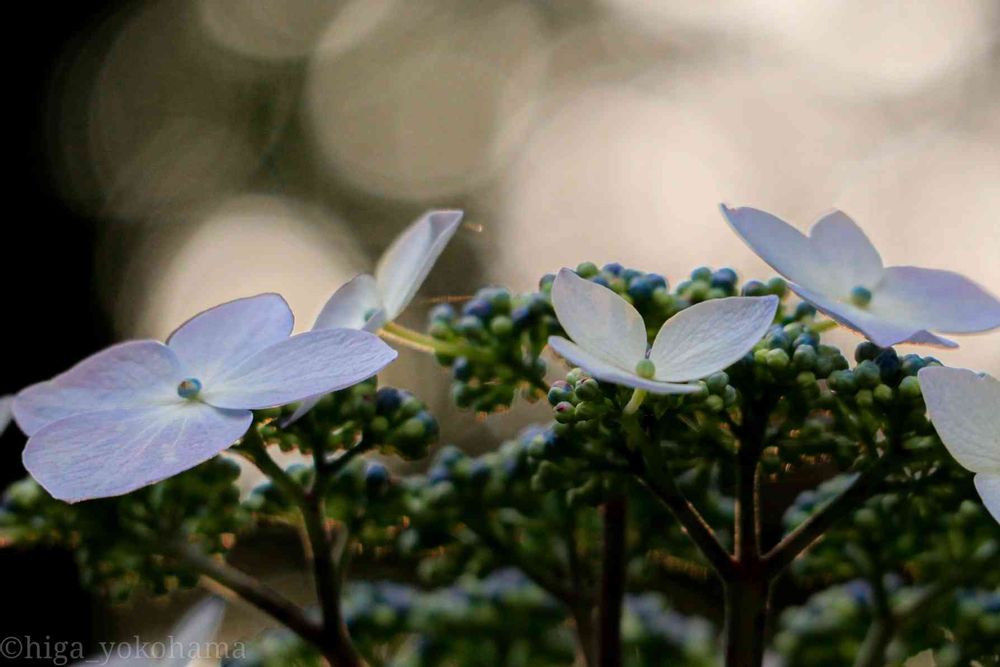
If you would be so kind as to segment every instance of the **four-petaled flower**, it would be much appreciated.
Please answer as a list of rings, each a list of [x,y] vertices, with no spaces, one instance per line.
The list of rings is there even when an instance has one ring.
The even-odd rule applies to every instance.
[[[374,275],[360,274],[336,290],[323,307],[314,325],[313,330],[336,328],[360,329],[374,332],[393,320],[407,307],[426,278],[438,258],[458,228],[464,212],[455,210],[434,210],[426,213],[408,227],[384,252],[377,263]],[[285,422],[286,426],[304,416],[321,399],[320,395],[305,399],[291,417]]]
[[[698,386],[683,383],[705,377],[730,365],[745,355],[763,336],[773,321],[778,304],[778,297],[731,297],[706,301],[682,310],[664,323],[650,348],[647,344],[647,331],[642,317],[634,307],[610,289],[582,278],[570,269],[561,269],[552,287],[552,302],[560,324],[573,340],[553,335],[548,344],[559,354],[599,380],[660,394],[699,392]]]
[[[244,434],[254,420],[251,410],[283,405],[350,386],[376,374],[396,357],[396,352],[369,332],[344,329],[313,331],[290,337],[294,317],[283,298],[273,293],[228,302],[198,314],[172,333],[165,344],[150,339],[119,343],[86,359],[59,376],[22,390],[14,400],[14,417],[29,439],[23,454],[24,467],[55,497],[69,502],[123,494],[187,470],[224,450]]]
[[[1000,327],[1000,301],[974,282],[954,272],[908,266],[884,267],[880,255],[860,228],[844,213],[835,211],[821,218],[812,228],[808,237],[775,216],[753,208],[732,208],[722,205],[721,210],[731,225],[760,257],[791,282],[790,287],[800,296],[841,324],[860,332],[879,347],[886,347],[906,342],[958,347],[954,342],[933,334],[932,330],[948,333],[974,333]]]
[[[921,369],[918,374],[921,388],[931,420],[941,440],[958,463],[976,474],[974,480],[977,489],[987,508],[1000,523],[1000,381],[986,374],[980,374],[964,369],[932,366]]]

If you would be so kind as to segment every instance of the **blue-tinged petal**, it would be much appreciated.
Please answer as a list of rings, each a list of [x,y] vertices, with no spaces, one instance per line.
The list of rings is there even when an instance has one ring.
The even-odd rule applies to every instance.
[[[695,393],[701,390],[698,386],[657,381],[640,377],[633,372],[629,372],[610,363],[603,358],[562,337],[552,335],[548,340],[549,346],[572,365],[582,368],[593,377],[599,380],[610,383],[648,391],[657,394],[676,394]]]
[[[236,365],[260,351],[287,338],[292,332],[294,318],[288,305],[279,294],[266,293],[224,303],[195,315],[171,334],[166,343],[180,359],[186,375],[198,378],[204,385],[212,383],[217,374]]]
[[[1000,523],[1000,475],[979,473],[975,476],[974,481],[976,487],[983,501],[984,505],[997,522]]]
[[[773,322],[779,299],[774,295],[763,297],[733,297],[709,300],[684,309],[666,321],[658,333],[648,356],[655,365],[655,378],[660,381],[681,382],[702,378],[727,367],[741,358],[759,342]]]
[[[396,318],[408,305],[424,281],[440,255],[458,228],[463,215],[463,211],[451,210],[435,210],[426,213],[411,225],[392,243],[379,260],[375,271],[375,275],[386,319],[390,321]]]
[[[584,279],[571,270],[563,268],[558,274],[552,288],[552,299],[553,307],[562,327],[577,344],[595,357],[603,359],[609,364],[632,372],[639,361],[646,357],[647,337],[644,321],[636,309],[616,293],[608,288]]]
[[[932,366],[921,369],[918,375],[922,392],[932,423],[945,446],[954,458],[964,467],[974,472],[1000,475],[1000,381],[988,375],[981,375],[966,369]]]
[[[22,431],[30,436],[48,424],[78,414],[112,409],[145,407],[175,400],[177,384],[183,377],[179,361],[169,348],[158,341],[145,340],[126,342],[112,346],[85,359],[69,370],[50,380],[27,387],[16,396],[13,407],[14,417]]]
[[[374,276],[366,274],[360,274],[336,290],[326,303],[316,320],[313,329],[345,328],[372,331],[376,331],[385,320],[380,315],[381,304]]]
[[[924,328],[942,331],[948,333],[970,333],[984,331],[1000,327],[1000,300],[976,283],[955,272],[906,266],[888,267],[869,307],[871,312],[902,321],[917,322]]]
[[[397,357],[397,353],[376,336],[367,332],[345,329],[325,329],[312,331],[291,337],[260,352],[234,367],[227,370],[211,384],[206,384],[201,394],[203,400],[217,407],[255,409],[283,405],[348,387],[373,376]]]
[[[725,218],[756,254],[779,273],[791,281],[815,290],[824,292],[833,290],[835,281],[832,277],[830,263],[825,257],[815,252],[811,240],[795,228],[772,214],[749,207],[731,208],[723,204],[720,208]]]
[[[814,252],[823,258],[829,274],[829,279],[837,293],[848,294],[851,289],[860,286],[872,290],[882,277],[883,265],[880,255],[863,231],[851,218],[841,211],[834,211],[822,217],[811,229],[809,239]]]
[[[50,424],[31,436],[23,453],[23,462],[30,474],[54,497],[69,502],[120,495],[170,477],[195,466],[225,449],[242,436],[252,423],[252,413],[245,410],[222,410],[200,402],[179,400],[175,403],[143,408],[111,410],[77,415]]]
[[[952,341],[934,334],[910,323],[896,321],[881,317],[872,312],[812,291],[800,285],[789,284],[790,288],[807,301],[839,323],[864,335],[879,347],[888,347],[902,343],[925,344],[954,349],[958,345]]]

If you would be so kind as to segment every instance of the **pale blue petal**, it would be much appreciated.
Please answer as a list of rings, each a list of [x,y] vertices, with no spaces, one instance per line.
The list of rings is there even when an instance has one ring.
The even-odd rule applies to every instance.
[[[417,292],[445,247],[459,227],[464,212],[453,210],[435,210],[426,213],[411,225],[392,243],[379,260],[375,273],[379,292],[386,319],[392,321],[405,309]]]
[[[163,406],[95,412],[78,415],[52,423],[31,436],[23,453],[24,465],[34,479],[56,498],[69,502],[121,495],[175,475],[208,459],[228,447],[243,435],[252,423],[252,413],[245,410],[221,410],[197,401],[179,401]]]
[[[918,375],[923,396],[933,425],[943,443],[954,458],[964,467],[973,472],[1000,475],[1000,381],[988,375],[981,375],[966,369],[933,366],[921,369]]]
[[[287,339],[260,352],[236,366],[227,370],[201,392],[203,400],[217,407],[255,409],[283,405],[348,387],[373,376],[397,357],[397,353],[376,336],[367,332],[344,329],[326,329],[304,333]]]
[[[214,307],[198,314],[179,327],[167,340],[167,344],[177,355],[187,376],[198,378],[204,385],[211,384],[217,375],[270,346],[287,338],[292,332],[294,318],[288,305],[279,294],[265,293],[256,296],[234,300]]]
[[[344,328],[375,331],[381,326],[383,318],[379,317],[377,312],[370,318],[365,317],[373,311],[378,311],[381,305],[375,278],[367,274],[360,274],[337,289],[325,304],[312,329]]]
[[[74,415],[95,411],[149,406],[178,399],[176,388],[183,376],[177,357],[168,347],[157,341],[145,340],[126,342],[112,346],[85,359],[69,370],[50,380],[27,387],[16,396],[13,407],[14,417],[22,431],[30,436],[48,424]]]
[[[795,284],[789,283],[790,288],[807,301],[839,323],[864,335],[871,341],[881,347],[888,347],[902,343],[924,344],[950,348],[958,347],[956,343],[914,325],[893,321],[847,303],[835,300]]]
[[[642,389],[654,394],[678,394],[695,393],[701,390],[698,386],[685,384],[677,384],[641,378],[636,374],[617,367],[606,361],[602,358],[566,339],[558,336],[551,336],[548,340],[549,346],[572,365],[580,367],[596,379],[606,382],[638,389]]]
[[[560,270],[552,287],[552,304],[561,326],[577,345],[614,366],[632,371],[638,362],[646,357],[647,343],[646,328],[642,317],[635,308],[619,295],[606,287],[582,278],[571,270],[565,268]]]
[[[773,322],[779,299],[774,295],[763,297],[733,297],[709,300],[684,309],[666,321],[658,333],[648,356],[655,366],[655,379],[667,382],[682,382],[703,378],[727,367],[741,358],[763,337]]]
[[[1000,524],[1000,475],[986,474],[976,474],[974,479],[974,483],[983,501],[984,505],[996,521]]]
[[[1000,300],[969,279],[955,272],[906,266],[888,267],[869,307],[871,311],[899,321],[917,322],[923,328],[942,331],[948,333],[970,333],[984,331],[1000,327]]]
[[[820,219],[810,230],[810,241],[813,251],[824,258],[824,265],[829,268],[836,292],[849,294],[854,287],[862,286],[872,291],[882,277],[883,265],[880,255],[863,231],[851,218],[841,211],[833,211]]]

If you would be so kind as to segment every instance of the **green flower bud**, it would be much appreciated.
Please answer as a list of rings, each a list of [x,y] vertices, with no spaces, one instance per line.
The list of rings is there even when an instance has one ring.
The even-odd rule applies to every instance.
[[[655,365],[650,359],[643,359],[636,364],[635,372],[640,378],[651,379],[655,376]]]
[[[513,320],[509,317],[505,315],[500,315],[492,318],[490,322],[490,332],[499,337],[505,337],[509,335],[513,332],[514,328]]]
[[[866,360],[858,364],[854,371],[855,379],[860,387],[869,388],[874,388],[880,383],[881,375],[880,369],[874,361]]]
[[[575,396],[582,401],[597,401],[602,399],[603,395],[598,382],[592,378],[589,378],[576,385],[574,392]]]
[[[803,371],[808,371],[813,369],[816,365],[818,357],[815,348],[809,345],[801,345],[795,349],[792,358],[792,362],[796,370]]]
[[[719,371],[708,377],[705,381],[709,391],[713,394],[722,395],[729,383],[729,376],[723,371]]]
[[[922,395],[922,391],[917,376],[908,376],[903,378],[899,385],[899,388],[901,396],[908,399],[919,399]]]
[[[874,397],[876,401],[882,404],[887,404],[892,402],[894,396],[892,388],[884,384],[879,384],[874,391]]]
[[[592,262],[583,262],[576,267],[576,272],[581,278],[589,279],[595,276],[599,273],[599,268]]]
[[[788,353],[782,349],[773,349],[766,352],[766,363],[769,369],[779,371],[784,370],[790,365],[790,359]]]

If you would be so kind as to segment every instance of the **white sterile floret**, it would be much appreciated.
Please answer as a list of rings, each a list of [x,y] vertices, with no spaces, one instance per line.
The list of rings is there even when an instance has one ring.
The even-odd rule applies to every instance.
[[[647,344],[646,328],[641,316],[632,305],[610,289],[582,278],[569,269],[561,269],[552,287],[552,303],[560,323],[573,341],[557,336],[549,337],[549,345],[568,361],[582,368],[599,380],[660,394],[699,392],[698,386],[683,383],[702,378],[725,368],[741,358],[762,338],[773,321],[778,304],[778,297],[732,297],[706,301],[685,309],[664,323],[650,348]]]
[[[313,326],[314,330],[337,328],[359,329],[374,332],[393,320],[408,306],[442,252],[458,228],[464,212],[455,210],[435,210],[426,213],[408,227],[386,250],[377,263],[374,275],[360,274],[339,288],[327,301]],[[305,399],[292,416],[285,423],[286,427],[312,410],[322,395]]]
[[[798,295],[841,324],[862,333],[877,346],[886,347],[905,342],[957,347],[956,343],[933,333],[976,333],[1000,327],[1000,300],[969,279],[950,271],[904,266],[884,267],[880,255],[860,228],[844,213],[835,211],[821,218],[806,236],[774,215],[752,208],[731,208],[721,205],[722,212],[733,228],[760,257],[789,281],[791,287]]]
[[[935,366],[920,369],[918,376],[921,388],[931,420],[941,440],[959,464],[975,473],[975,485],[988,510],[1000,523],[1000,381],[986,374],[978,374],[970,370]]]
[[[254,420],[251,410],[289,404],[311,396],[345,388],[373,376],[396,357],[396,352],[371,333],[345,329],[316,330],[291,337],[293,316],[285,300],[277,294],[265,294],[229,302],[200,313],[178,328],[164,344],[150,339],[117,344],[86,359],[59,376],[23,389],[15,398],[13,412],[18,425],[30,437],[22,457],[27,470],[52,496],[69,502],[123,494],[187,470],[227,448],[244,434]]]

